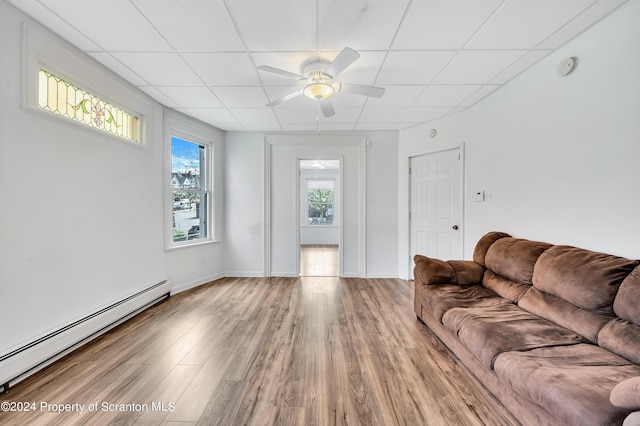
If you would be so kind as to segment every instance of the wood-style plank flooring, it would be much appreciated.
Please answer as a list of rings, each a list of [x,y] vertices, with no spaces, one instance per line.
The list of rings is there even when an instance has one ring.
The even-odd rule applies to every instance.
[[[412,310],[413,282],[391,279],[343,279],[335,277],[295,278],[226,278],[179,294],[151,308],[10,389],[0,401],[36,403],[34,412],[0,412],[0,425],[101,425],[105,424],[188,425],[516,425],[515,421],[468,372],[458,365],[446,348],[417,320]],[[55,413],[60,404],[78,404],[67,408],[83,408],[83,412]]]
[[[300,276],[339,276],[339,245],[300,245]]]

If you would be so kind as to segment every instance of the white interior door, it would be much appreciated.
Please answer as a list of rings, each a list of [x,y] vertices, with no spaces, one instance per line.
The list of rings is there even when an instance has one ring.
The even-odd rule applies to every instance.
[[[411,175],[410,180],[411,189],[410,196],[410,277],[413,278],[413,258],[416,253],[431,257],[445,260],[462,258],[462,171],[461,148],[428,154],[411,158],[410,171]]]

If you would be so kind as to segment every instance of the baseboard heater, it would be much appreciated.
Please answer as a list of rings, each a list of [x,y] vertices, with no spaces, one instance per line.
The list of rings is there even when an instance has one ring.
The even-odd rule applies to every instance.
[[[170,293],[170,284],[168,280],[164,280],[153,285],[86,316],[57,329],[7,353],[0,355],[0,392],[7,392],[11,386],[50,364],[84,344],[97,337],[153,305],[169,297]]]

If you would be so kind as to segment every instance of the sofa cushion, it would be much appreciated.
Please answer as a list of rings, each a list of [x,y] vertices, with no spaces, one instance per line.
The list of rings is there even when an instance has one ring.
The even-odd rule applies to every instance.
[[[473,261],[474,261],[484,267],[486,266],[485,262],[485,258],[487,251],[491,245],[501,238],[511,237],[511,235],[501,232],[492,231],[486,234],[479,240],[475,247],[473,257]]]
[[[605,325],[598,335],[598,345],[635,363],[640,364],[640,326],[628,321],[620,319],[614,319]]]
[[[640,325],[640,267],[637,267],[624,279],[615,298],[613,306],[614,311],[618,317]]]
[[[521,395],[542,406],[553,415],[570,425],[608,425],[621,422],[630,410],[614,406],[609,399],[611,391],[619,382],[639,375],[640,367],[597,346],[588,344],[540,348],[525,352],[514,351],[501,354],[495,361],[495,371],[499,378]]]
[[[449,309],[442,317],[442,323],[451,332],[458,336],[461,343],[487,368],[493,368],[493,362],[498,355],[504,352],[514,350],[524,350],[548,346],[577,344],[585,341],[582,337],[553,323],[528,312],[503,299],[502,301],[490,301],[493,303],[479,303],[465,308],[457,307]]]
[[[423,286],[416,292],[416,296],[420,299],[422,306],[422,312],[426,311],[440,322],[445,312],[454,307],[469,306],[482,303],[486,300],[494,300],[494,303],[499,303],[504,300],[491,291],[479,285],[461,287],[453,285],[431,285],[427,286]]]
[[[617,384],[612,390],[610,394],[610,400],[615,406],[632,410],[640,410],[640,376],[638,377],[631,378]]]
[[[547,243],[511,238],[501,238],[490,246],[487,252],[485,259],[486,267],[497,274],[512,281],[523,284],[532,284],[532,277],[535,263],[544,251],[548,249],[551,245]]]
[[[505,278],[490,270],[486,270],[482,282],[483,286],[495,292],[495,293],[511,302],[515,303],[519,301],[522,296],[531,288],[531,285],[518,283]]]
[[[592,342],[596,342],[598,334],[601,330],[612,318],[611,316],[601,315],[579,307],[551,294],[543,292],[533,286],[518,302],[519,306],[524,309],[543,318],[547,319],[559,325],[583,336]]]
[[[553,246],[543,253],[536,264],[533,275],[533,285],[541,291],[554,295],[584,309],[590,310],[598,314],[613,315],[613,309],[612,305],[620,284],[638,265],[638,261],[631,260],[607,254],[594,252],[569,246]]]

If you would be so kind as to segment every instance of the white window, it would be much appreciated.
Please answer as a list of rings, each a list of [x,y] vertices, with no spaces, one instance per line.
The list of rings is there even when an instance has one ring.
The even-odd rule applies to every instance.
[[[199,142],[176,136],[171,136],[171,191],[172,231],[172,246],[186,245],[204,240],[211,240],[212,236],[211,223],[212,200],[211,187],[211,143]]]
[[[307,219],[306,224],[311,225],[334,225],[335,199],[335,179],[307,179]]]

